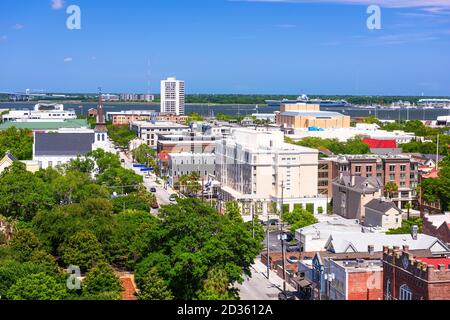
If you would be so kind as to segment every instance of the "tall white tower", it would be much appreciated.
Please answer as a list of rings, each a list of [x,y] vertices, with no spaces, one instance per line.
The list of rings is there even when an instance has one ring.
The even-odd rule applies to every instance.
[[[176,115],[185,115],[185,82],[178,80],[174,77],[170,77],[166,80],[161,80],[161,113],[168,113]]]

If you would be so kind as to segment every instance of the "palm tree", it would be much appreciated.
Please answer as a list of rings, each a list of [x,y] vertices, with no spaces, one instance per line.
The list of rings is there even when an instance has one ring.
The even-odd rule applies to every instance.
[[[385,185],[384,190],[388,197],[388,198],[392,198],[392,194],[396,192],[398,192],[398,187],[396,183],[391,181],[392,182],[387,182]]]
[[[405,204],[405,209],[407,209],[407,220],[411,219],[410,218],[410,211],[413,207],[413,205],[412,204],[408,202],[408,203]]]

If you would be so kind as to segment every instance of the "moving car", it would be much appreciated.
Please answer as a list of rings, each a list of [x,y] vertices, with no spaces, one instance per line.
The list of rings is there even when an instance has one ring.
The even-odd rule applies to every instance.
[[[158,190],[154,187],[151,187],[150,190],[152,193],[156,193],[157,191]]]

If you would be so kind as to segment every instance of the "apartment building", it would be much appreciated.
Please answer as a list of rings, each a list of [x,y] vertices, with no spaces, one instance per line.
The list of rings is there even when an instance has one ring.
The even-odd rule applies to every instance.
[[[203,185],[207,185],[206,184],[209,178],[215,175],[215,155],[211,153],[200,153],[183,152],[179,153],[171,153],[167,156],[169,157],[168,174],[169,179],[168,182],[171,187],[174,187],[175,183],[179,181],[180,177],[184,175],[188,175],[192,173],[198,173],[199,177],[199,181],[203,181]]]
[[[416,203],[417,199],[417,188],[419,181],[419,163],[410,156],[401,154],[402,155],[344,155],[332,158],[323,159],[324,162],[328,162],[329,175],[332,179],[329,184],[342,174],[349,174],[350,176],[365,177],[374,177],[379,178],[383,186],[389,182],[394,182],[398,187],[398,191],[390,195],[391,200],[400,208],[404,208],[407,203]],[[325,180],[325,174],[323,173],[322,181]]]
[[[178,80],[174,77],[170,77],[165,80],[161,80],[161,113],[168,113],[176,115],[185,115],[185,82]]]
[[[181,124],[187,124],[189,118],[188,116],[172,114],[170,113],[159,113],[156,117],[156,121],[169,122]]]
[[[158,114],[154,111],[150,110],[128,110],[130,111],[111,112],[107,112],[107,120],[111,121],[114,126],[118,126],[129,125],[130,122],[135,121],[149,121],[154,118]]]
[[[167,134],[170,133],[179,133],[183,131],[188,131],[189,127],[182,125],[174,123],[166,122],[156,122],[136,121],[132,121],[129,125],[131,130],[137,133],[138,138],[142,140],[149,146],[156,149],[158,141],[158,134],[163,133]]]
[[[350,173],[345,173],[333,181],[333,213],[341,216],[347,219],[353,219],[364,220],[365,214],[365,205],[375,199],[380,199],[382,196],[382,192],[383,186],[381,180],[377,177],[369,176],[371,177],[365,177],[348,174]]]
[[[277,131],[259,131],[240,128],[232,130],[231,136],[216,142],[216,178],[221,184],[220,197],[222,201],[236,200],[245,206],[257,203],[257,214],[273,214],[283,206],[287,210],[293,210],[295,206],[313,206],[315,212],[326,209],[328,199],[318,195],[317,181],[318,173],[318,150],[293,145],[284,143],[284,133]]]

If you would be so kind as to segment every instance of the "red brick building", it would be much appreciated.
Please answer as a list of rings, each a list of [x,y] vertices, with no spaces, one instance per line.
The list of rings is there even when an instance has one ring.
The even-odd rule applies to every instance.
[[[392,249],[385,247],[383,254],[383,278],[384,296],[385,300],[450,300],[450,258],[445,257],[441,258],[437,257],[416,257],[410,252],[408,247],[404,246],[402,251],[397,246]]]
[[[418,163],[409,156],[403,155],[346,155],[337,157],[324,159],[321,163],[325,164],[325,160],[329,161],[327,166],[329,173],[327,174],[324,169],[318,173],[322,175],[319,179],[319,184],[327,177],[334,179],[338,178],[342,174],[348,174],[351,176],[376,177],[380,179],[384,185],[389,182],[394,182],[398,187],[398,192],[393,193],[391,197],[393,202],[400,208],[404,208],[407,203],[416,203],[418,198],[416,190],[419,180]],[[322,189],[325,193],[327,186],[323,185],[318,189]],[[328,185],[332,185],[332,181],[328,181]]]

